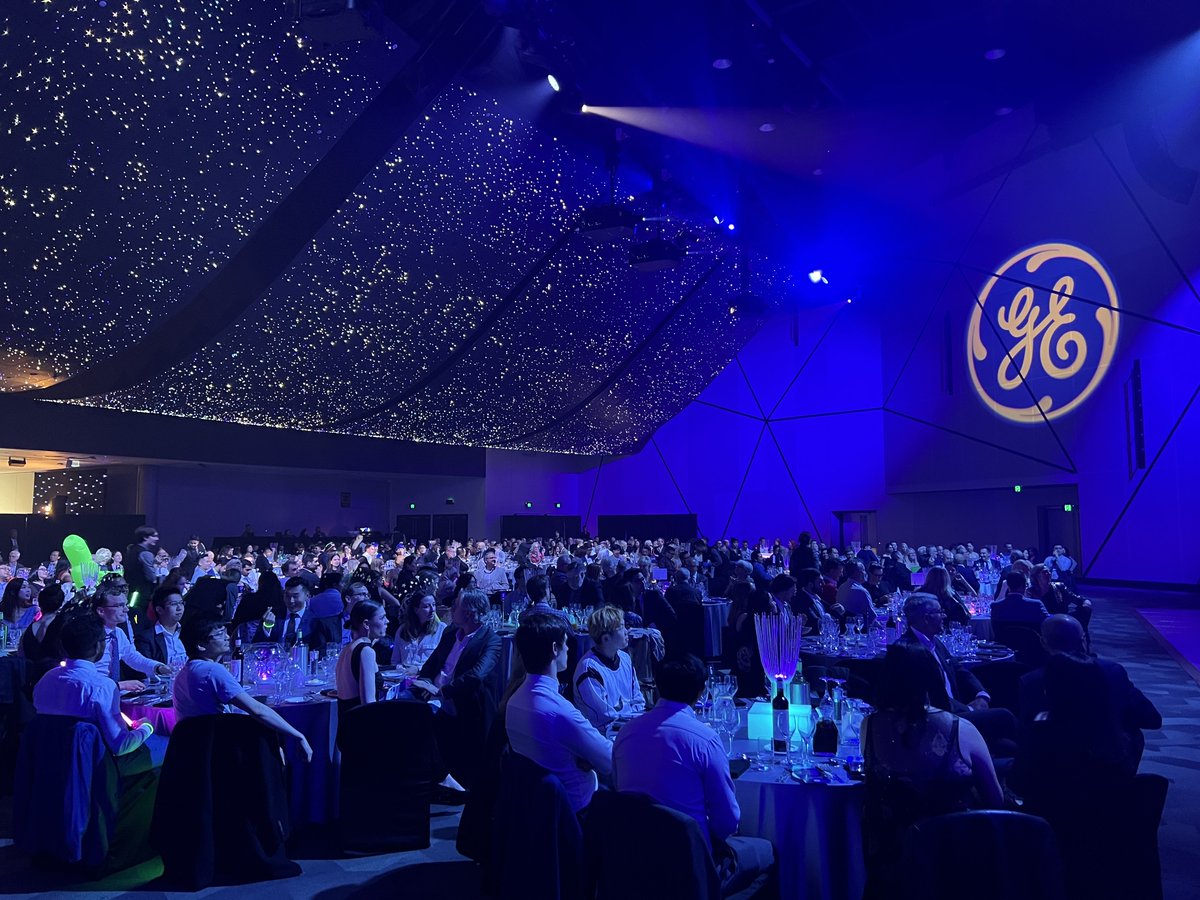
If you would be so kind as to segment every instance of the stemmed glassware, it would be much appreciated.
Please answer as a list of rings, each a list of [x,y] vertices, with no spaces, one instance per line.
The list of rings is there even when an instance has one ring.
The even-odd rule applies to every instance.
[[[714,701],[711,715],[713,726],[721,737],[727,758],[732,754],[734,736],[740,724],[740,716],[731,696],[727,695],[718,695]]]

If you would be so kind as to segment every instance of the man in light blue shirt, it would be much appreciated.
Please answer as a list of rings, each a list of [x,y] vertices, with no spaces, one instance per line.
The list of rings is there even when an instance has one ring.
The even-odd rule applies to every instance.
[[[75,617],[64,626],[60,634],[60,640],[67,659],[63,665],[54,667],[36,683],[33,693],[34,707],[39,714],[68,716],[92,722],[98,728],[106,745],[115,757],[127,756],[140,748],[154,730],[150,723],[143,721],[128,728],[121,716],[119,695],[116,683],[95,666],[105,647],[104,627],[98,619],[85,614]]]
[[[723,744],[715,731],[697,720],[692,708],[705,687],[707,675],[703,663],[692,654],[666,660],[660,668],[656,680],[662,698],[654,708],[628,724],[618,733],[612,755],[616,790],[644,793],[657,802],[695,818],[711,848],[721,878],[723,895],[741,891],[774,865],[774,851],[768,840],[734,835],[741,817]]]
[[[558,673],[567,669],[567,631],[562,619],[552,614],[535,613],[522,621],[515,637],[516,645],[528,674],[525,681],[509,699],[505,720],[510,744],[514,750],[556,775],[563,784],[575,813],[587,806],[598,785],[597,776],[608,776],[612,767],[612,745],[568,700],[559,694]]]

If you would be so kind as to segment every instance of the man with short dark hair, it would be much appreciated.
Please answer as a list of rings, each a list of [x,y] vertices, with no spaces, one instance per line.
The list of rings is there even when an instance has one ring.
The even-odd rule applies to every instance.
[[[180,720],[190,717],[242,712],[248,714],[270,729],[298,741],[307,761],[312,761],[312,749],[305,736],[269,707],[252,698],[249,693],[219,661],[230,649],[229,633],[224,623],[213,618],[199,617],[190,620],[182,630],[182,642],[185,646],[188,659],[173,686],[174,708]]]
[[[119,693],[114,679],[98,663],[109,647],[105,625],[99,617],[77,614],[68,620],[59,632],[59,640],[66,657],[66,664],[50,669],[35,685],[33,693],[34,707],[39,714],[69,716],[92,722],[100,731],[106,745],[115,756],[120,757],[133,753],[155,732],[152,724],[143,721],[127,728],[121,717]]]
[[[1006,625],[1039,627],[1049,614],[1042,602],[1036,599],[1026,597],[1025,592],[1030,584],[1023,571],[1014,569],[1005,576],[1006,590],[1003,599],[995,601],[991,604],[990,611],[994,627],[1002,627]]]
[[[253,642],[275,641],[290,649],[299,641],[314,650],[323,651],[330,644],[341,644],[341,629],[340,616],[318,616],[310,604],[309,583],[301,577],[290,578],[284,588],[286,613],[282,622],[276,621],[274,610],[268,609],[265,613]],[[340,607],[340,592],[337,600]]]
[[[527,674],[525,680],[508,701],[505,722],[510,744],[514,750],[550,771],[561,780],[576,814],[587,806],[598,785],[597,775],[608,775],[611,770],[612,746],[574,706],[559,693],[558,673],[567,669],[568,632],[562,620],[552,615],[537,613],[523,620],[514,638]]]
[[[869,626],[875,621],[876,615],[873,602],[870,594],[863,585],[866,578],[865,566],[859,559],[851,558],[845,563],[846,580],[839,586],[836,594],[837,604],[843,608],[847,616],[862,616],[864,626]]]
[[[185,661],[187,655],[180,637],[180,626],[187,605],[176,587],[161,587],[155,591],[150,603],[155,613],[156,621],[134,633],[134,642],[136,649],[148,658],[163,664]]]
[[[709,844],[722,881],[722,893],[727,895],[744,889],[774,864],[774,850],[767,840],[735,835],[741,814],[722,741],[712,729],[697,720],[692,708],[705,688],[707,674],[702,662],[692,654],[667,660],[658,669],[657,684],[661,698],[654,708],[627,724],[618,734],[612,752],[616,789],[647,794],[655,801],[695,818]]]
[[[539,613],[552,614],[561,618],[565,625],[569,621],[566,613],[549,603],[549,589],[547,579],[540,574],[527,579],[526,590],[531,604],[521,615],[522,622],[527,617]]]

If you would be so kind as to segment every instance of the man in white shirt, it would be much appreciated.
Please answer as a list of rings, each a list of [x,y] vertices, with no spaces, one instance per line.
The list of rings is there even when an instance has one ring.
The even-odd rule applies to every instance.
[[[592,725],[602,732],[620,716],[636,715],[644,711],[645,703],[631,658],[625,651],[629,641],[622,611],[613,606],[605,606],[595,611],[588,620],[588,630],[594,645],[579,660],[574,675],[574,703]]]
[[[219,661],[230,649],[229,635],[225,624],[214,618],[198,617],[190,620],[183,628],[182,637],[189,659],[173,684],[173,700],[176,713],[180,720],[188,717],[242,712],[250,715],[266,727],[298,741],[307,761],[312,761],[312,749],[305,736],[269,707],[252,698],[249,693]]]
[[[136,690],[145,686],[137,680],[121,681],[121,663],[148,676],[172,674],[170,667],[148,658],[135,648],[126,631],[128,619],[129,604],[125,585],[120,582],[101,582],[92,601],[92,607],[104,628],[105,640],[103,651],[96,665],[97,671],[107,675],[124,690]]]
[[[774,865],[774,850],[765,839],[734,835],[741,817],[723,744],[717,733],[697,720],[692,708],[705,688],[707,673],[699,658],[689,654],[664,661],[656,677],[661,699],[655,707],[628,724],[618,733],[612,755],[616,790],[645,793],[657,802],[695,818],[711,848],[721,877],[723,895],[741,891]]]
[[[577,813],[588,805],[598,785],[597,775],[608,776],[612,767],[612,746],[572,704],[559,694],[558,674],[567,667],[567,631],[562,619],[551,614],[537,613],[522,621],[515,637],[516,646],[528,674],[526,679],[509,700],[505,720],[510,744],[514,750],[556,775],[564,785],[573,810]]]

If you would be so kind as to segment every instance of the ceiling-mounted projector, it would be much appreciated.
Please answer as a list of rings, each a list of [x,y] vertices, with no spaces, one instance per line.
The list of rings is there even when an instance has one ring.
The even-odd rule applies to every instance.
[[[629,261],[631,266],[641,271],[650,272],[673,268],[679,264],[685,255],[685,251],[675,243],[661,238],[654,238],[643,242],[631,245],[629,252]]]
[[[625,208],[612,205],[602,205],[585,209],[581,215],[579,229],[581,233],[596,240],[605,241],[615,241],[631,238],[634,233],[635,225],[641,220],[636,214]]]

